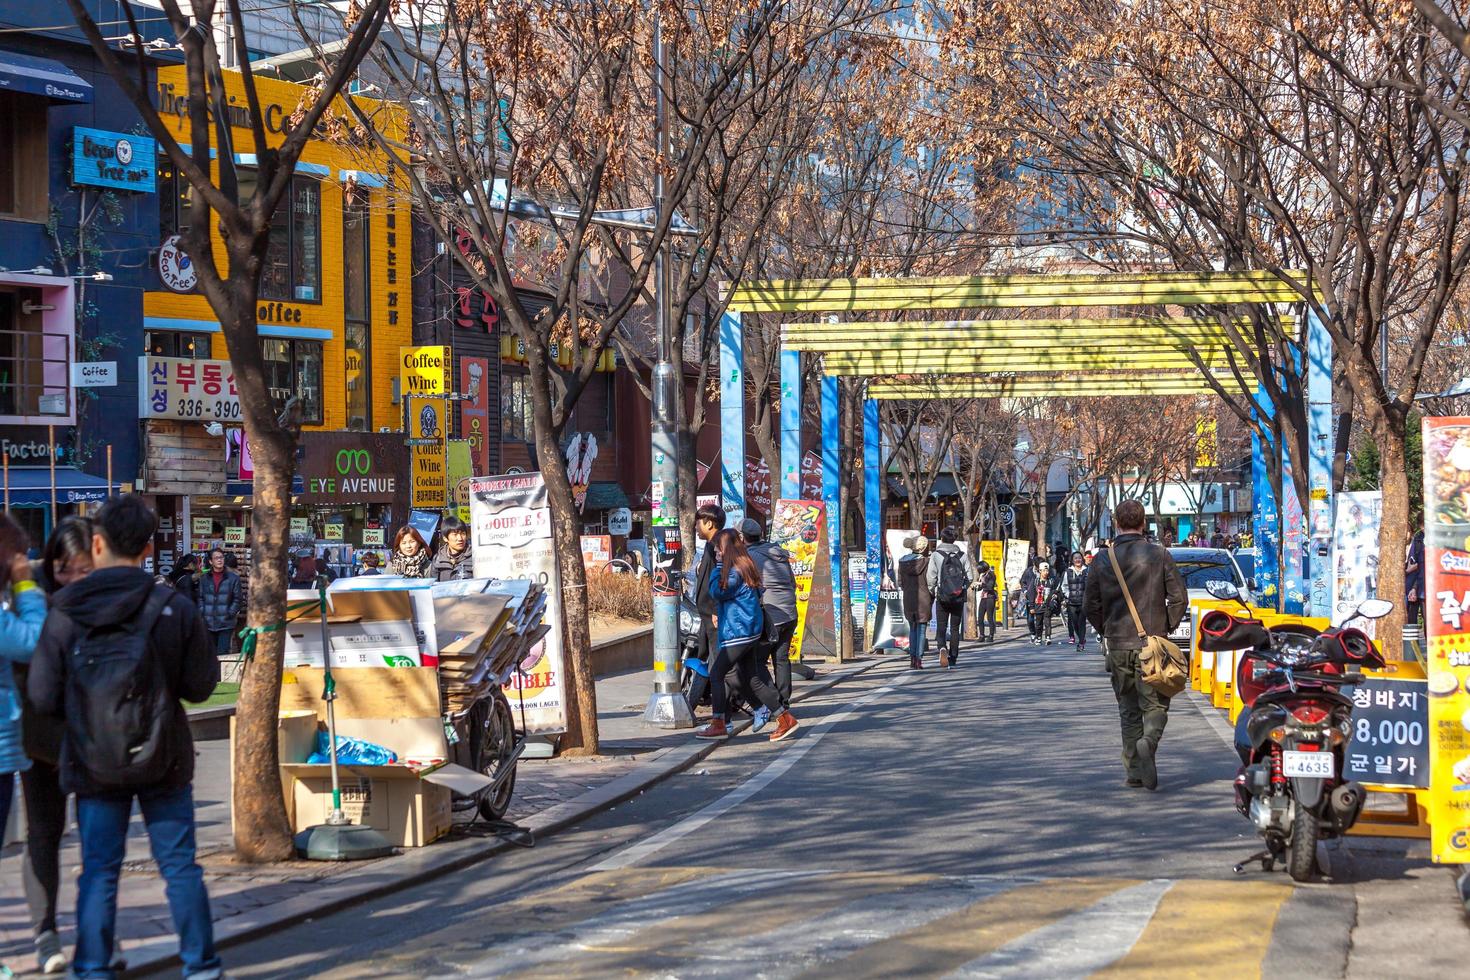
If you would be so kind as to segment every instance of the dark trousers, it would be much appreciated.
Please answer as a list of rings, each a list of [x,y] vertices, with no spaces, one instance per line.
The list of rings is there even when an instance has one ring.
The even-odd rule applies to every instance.
[[[1050,605],[1041,607],[1030,607],[1027,614],[1031,635],[1037,640],[1049,640],[1051,632],[1051,621],[1053,613]]]
[[[1109,647],[1106,657],[1119,710],[1122,739],[1122,757],[1128,778],[1142,778],[1142,772],[1138,764],[1136,743],[1145,738],[1157,749],[1166,725],[1169,700],[1142,680],[1138,649],[1113,650]]]
[[[790,646],[796,627],[796,620],[786,624],[768,627],[770,631],[762,656],[762,662],[767,657],[771,658],[775,685],[783,705],[789,706],[792,689],[792,672],[790,656]]]
[[[211,641],[215,654],[220,657],[231,655],[231,642],[235,632],[229,628],[224,630],[209,630]]]
[[[221,977],[221,962],[215,950],[208,896],[200,867],[196,862],[194,811],[191,788],[145,790],[136,794],[149,837],[152,854],[165,883],[165,892],[179,942],[184,977]],[[83,868],[78,882],[77,935],[72,975],[79,978],[110,978],[116,975],[110,965],[113,958],[118,887],[133,799],[132,795],[99,797],[78,797],[77,808],[81,837]]]
[[[726,677],[732,668],[736,671],[739,682],[745,694],[768,709],[773,716],[784,710],[780,698],[773,685],[762,656],[757,653],[758,643],[752,642],[719,649],[712,664],[710,681],[713,717],[729,720],[729,710]]]
[[[1082,605],[1074,605],[1069,603],[1065,606],[1065,611],[1068,633],[1080,648],[1086,641],[1087,626]]]
[[[912,660],[921,661],[924,655],[927,638],[927,623],[919,622],[917,615],[908,615],[906,619],[909,631],[909,652]]]
[[[977,630],[981,638],[994,639],[996,630],[996,601],[993,597],[983,598],[978,599],[977,624]]]
[[[937,606],[936,647],[942,651],[948,645],[949,659],[952,664],[957,660],[959,644],[962,636],[964,603],[962,602],[952,604],[940,601]]]
[[[65,829],[66,797],[60,786],[58,767],[41,760],[33,760],[31,769],[21,773],[22,789],[26,809],[27,825],[23,871],[24,892],[35,932],[56,931],[56,908],[59,883],[59,850]]]

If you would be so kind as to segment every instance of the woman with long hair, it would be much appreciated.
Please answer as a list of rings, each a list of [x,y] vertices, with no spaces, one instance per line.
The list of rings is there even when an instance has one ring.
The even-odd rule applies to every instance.
[[[412,526],[406,525],[399,529],[392,540],[389,564],[390,573],[398,576],[415,578],[428,577],[432,556],[427,545],[419,531]]]
[[[709,585],[710,596],[718,602],[717,651],[710,669],[710,690],[713,707],[712,721],[695,735],[704,739],[723,739],[729,736],[726,676],[733,667],[747,696],[759,701],[777,725],[769,740],[782,741],[797,728],[797,720],[783,705],[758,650],[763,638],[763,615],[760,600],[761,576],[741,537],[727,527],[715,534],[708,546],[714,549],[716,563]]]
[[[60,786],[59,759],[65,724],[36,712],[25,695],[24,667],[15,671],[23,709],[23,746],[32,766],[20,775],[27,817],[23,885],[35,935],[38,969],[47,975],[63,971],[68,964],[58,934],[56,915],[60,875],[59,852],[65,829],[67,795]],[[87,517],[70,516],[57,523],[42,552],[40,583],[49,596],[85,577],[93,570],[92,548],[93,524]],[[186,571],[179,579],[188,580],[191,576]]]
[[[12,665],[29,663],[47,614],[46,598],[35,580],[28,556],[29,539],[25,531],[6,513],[0,519],[0,587],[8,588],[13,596],[10,608],[0,612],[0,828],[7,824],[14,792],[15,775],[31,768],[31,762],[25,753],[22,726],[22,702]]]

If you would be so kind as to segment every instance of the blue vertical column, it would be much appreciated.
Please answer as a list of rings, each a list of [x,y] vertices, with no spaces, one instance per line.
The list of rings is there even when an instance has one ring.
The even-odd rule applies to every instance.
[[[824,375],[821,382],[821,434],[822,496],[825,506],[833,588],[834,628],[835,647],[839,654],[842,649],[842,634],[847,612],[843,605],[841,584],[845,579],[844,549],[842,540],[840,462],[841,428],[839,386],[839,377]]]
[[[1334,516],[1332,478],[1333,354],[1331,337],[1321,319],[1309,309],[1307,322],[1308,478],[1310,500],[1307,509],[1308,581],[1306,615],[1321,617],[1332,617],[1333,574],[1329,557]]]
[[[797,499],[801,497],[800,476],[801,444],[801,351],[782,348],[780,356],[780,498]]]
[[[1266,463],[1266,453],[1275,451],[1274,444],[1253,433],[1252,441],[1253,518],[1252,523],[1252,537],[1256,552],[1254,576],[1256,580],[1255,598],[1262,607],[1281,609],[1281,584],[1278,579],[1279,514]],[[1255,414],[1262,418],[1269,418],[1274,410],[1264,393],[1258,391]]]
[[[863,403],[864,531],[868,573],[867,604],[865,634],[869,649],[873,646],[873,632],[883,580],[883,507],[879,405],[877,400],[868,397]]]
[[[721,502],[727,514],[726,526],[735,526],[746,514],[745,477],[745,417],[743,359],[743,322],[740,314],[727,312],[722,315],[720,324],[720,400],[721,452]]]

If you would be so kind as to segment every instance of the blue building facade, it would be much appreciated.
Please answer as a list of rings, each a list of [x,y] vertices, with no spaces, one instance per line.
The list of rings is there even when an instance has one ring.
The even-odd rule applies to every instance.
[[[159,214],[155,150],[140,117],[76,29],[55,29],[70,19],[65,6],[22,0],[0,0],[0,455],[8,466],[8,502],[14,514],[38,540],[48,531],[53,519],[106,497],[109,459],[114,487],[132,482],[138,473],[140,438],[137,407],[137,364],[144,351],[143,292],[157,283],[151,260],[158,245]],[[121,3],[89,0],[99,22],[120,20]],[[147,30],[166,30],[153,11],[138,10]],[[136,62],[135,48],[118,48],[125,62]],[[153,66],[148,61],[148,92],[153,92]],[[125,35],[125,28],[103,30]]]

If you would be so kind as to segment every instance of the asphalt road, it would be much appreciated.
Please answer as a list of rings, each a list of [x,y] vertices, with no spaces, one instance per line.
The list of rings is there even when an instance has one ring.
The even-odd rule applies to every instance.
[[[226,965],[235,977],[728,976],[971,976],[983,977],[1180,976],[1465,976],[1470,940],[1447,870],[1428,866],[1401,846],[1358,842],[1333,854],[1334,881],[1295,887],[1283,873],[1235,876],[1230,867],[1255,849],[1256,837],[1231,806],[1234,765],[1227,732],[1189,697],[1176,698],[1159,758],[1159,792],[1124,787],[1116,711],[1097,649],[1037,648],[1014,642],[966,650],[958,670],[913,672],[889,663],[799,706],[801,733],[781,746],[745,734],[695,768],[567,833],[435,882],[226,951]]]

